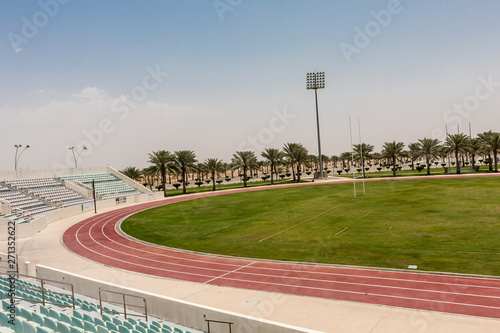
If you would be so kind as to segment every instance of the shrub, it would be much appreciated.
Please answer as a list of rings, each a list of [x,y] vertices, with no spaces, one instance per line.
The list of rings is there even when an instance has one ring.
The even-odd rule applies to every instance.
[[[419,173],[424,169],[424,166],[418,165],[420,166],[417,166],[416,170],[417,169]]]
[[[196,181],[195,184],[196,185],[199,187],[204,183],[201,181]]]
[[[350,168],[345,168],[344,170],[347,174],[350,170]]]
[[[217,182],[216,183],[219,185],[224,181],[220,179],[219,179],[215,181]]]
[[[232,179],[228,177],[227,177],[225,178],[226,182],[228,182]]]
[[[446,163],[441,163],[441,166],[444,168],[446,165]]]
[[[208,185],[211,181],[211,179],[206,179],[205,181]]]
[[[264,182],[267,178],[267,176],[262,176],[261,178]]]
[[[380,172],[382,169],[382,167],[377,167],[376,169]]]
[[[307,171],[306,174],[309,175],[311,174],[311,171]]]
[[[284,179],[285,178],[285,174],[281,174],[279,175],[280,179]]]
[[[286,176],[289,177],[291,176],[291,173],[287,172],[289,173],[286,173]]]
[[[173,183],[172,185],[174,186],[176,190],[180,188],[179,187],[181,186],[181,183]]]

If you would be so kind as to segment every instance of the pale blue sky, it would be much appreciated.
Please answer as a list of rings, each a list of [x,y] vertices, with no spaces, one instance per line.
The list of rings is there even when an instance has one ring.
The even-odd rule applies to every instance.
[[[254,148],[260,153],[261,146],[281,148],[285,142],[302,142],[313,155],[317,152],[314,93],[305,89],[306,72],[325,71],[326,88],[318,91],[323,154],[333,155],[349,149],[348,116],[361,122],[362,138],[380,150],[383,142],[395,140],[409,143],[424,137],[438,136],[446,124],[452,133],[458,121],[464,131],[471,121],[473,134],[488,130],[500,131],[500,45],[497,40],[500,29],[500,2],[455,0],[441,1],[297,1],[242,0],[198,1],[95,1],[43,0],[39,1],[0,1],[0,116],[2,127],[0,170],[13,170],[14,144],[32,145],[19,160],[20,168],[41,169],[73,164],[67,147],[87,145],[89,150],[81,155],[80,166],[147,167],[147,153],[156,150],[194,150],[201,161],[211,156],[228,161],[236,150]],[[348,44],[358,49],[348,60],[341,49]],[[358,30],[369,33],[367,46],[359,44]],[[468,111],[453,111],[453,105],[471,102]],[[135,95],[137,103],[126,105],[122,98]],[[160,70],[159,82],[146,76]],[[275,115],[284,111],[291,116],[283,120]],[[218,12],[214,2],[230,10]],[[377,21],[372,12],[379,13],[385,21]],[[359,142],[356,127],[354,142]]]

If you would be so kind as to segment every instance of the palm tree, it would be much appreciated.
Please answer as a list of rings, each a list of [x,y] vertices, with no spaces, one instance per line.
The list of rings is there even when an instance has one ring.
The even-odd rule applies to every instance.
[[[141,172],[143,177],[146,184],[149,185],[151,190],[154,183],[155,178],[157,175],[157,171],[155,166],[149,166],[151,167],[144,168]]]
[[[408,150],[408,155],[411,161],[411,169],[414,170],[414,162],[419,158],[420,154],[420,147],[419,143],[410,143],[408,146],[409,152]]]
[[[500,133],[496,132],[492,132],[490,129],[490,131],[479,134],[478,135],[478,136],[480,140],[483,144],[485,149],[489,153],[493,153],[494,171],[498,173],[498,163],[497,159],[498,151],[500,148]],[[489,157],[490,171],[492,170],[491,165],[492,167],[492,159],[490,158]]]
[[[214,158],[209,158],[204,162],[205,168],[211,175],[213,190],[214,192],[216,189],[216,174],[220,172],[224,171],[224,164],[221,160]]]
[[[397,158],[401,153],[402,152],[404,147],[404,143],[402,142],[398,142],[395,141],[391,142],[385,142],[383,146],[382,154],[383,158],[386,158],[392,161],[392,166],[393,176],[396,177],[396,162]]]
[[[365,176],[365,161],[370,159],[371,158],[371,154],[374,150],[374,146],[369,144],[363,143],[359,144],[357,144],[353,145],[353,149],[354,159],[359,162],[360,160],[363,177]]]
[[[186,192],[186,184],[188,171],[189,171],[195,167],[197,162],[195,152],[188,150],[181,151],[175,151],[175,157],[173,165],[181,174],[182,179],[183,193],[184,195]]]
[[[351,156],[352,156],[351,152],[344,152],[340,154],[340,159],[342,163],[342,168],[344,169],[349,166],[349,164],[351,160]]]
[[[430,175],[430,160],[435,158],[439,158],[439,152],[440,148],[439,141],[438,139],[424,138],[418,140],[418,156],[424,156],[425,158],[427,169],[427,175]]]
[[[309,165],[312,158],[311,156],[314,156],[315,160],[317,160],[317,157],[313,155],[309,155],[307,150],[302,144],[296,143],[286,143],[283,149],[285,156],[288,160],[292,168],[293,178],[294,181],[300,181],[300,167],[303,165]],[[297,179],[296,174],[295,169],[297,172]]]
[[[257,164],[257,157],[253,151],[239,151],[233,154],[232,163],[232,170],[240,168],[243,170],[243,177],[244,187],[247,187],[247,170],[255,168]]]
[[[126,167],[126,168],[120,171],[120,172],[129,178],[133,180],[138,182],[141,180],[142,176],[141,171],[135,167]]]
[[[293,180],[295,181],[296,179],[294,165],[295,167],[295,151],[299,148],[296,148],[300,145],[296,143],[286,143],[283,149],[285,157],[287,158],[288,163],[291,167],[292,168]]]
[[[460,169],[459,154],[465,152],[469,146],[469,137],[464,134],[460,133],[458,134],[448,134],[445,144],[449,151],[454,153],[455,157],[455,160],[457,168],[457,174],[460,174]]]
[[[156,170],[161,176],[162,187],[164,192],[164,196],[166,197],[166,174],[174,160],[174,156],[169,152],[164,150],[156,151],[149,153],[149,158],[148,162],[153,164],[155,166]]]
[[[284,153],[279,150],[280,149],[270,148],[266,148],[264,152],[261,153],[261,156],[265,158],[268,162],[270,166],[271,172],[271,184],[274,184],[274,180],[273,175],[276,170],[277,166],[281,164],[284,156]]]
[[[339,156],[333,155],[330,158],[330,160],[333,164],[333,168],[337,168],[337,164],[340,160]]]
[[[468,148],[468,151],[471,156],[471,162],[472,168],[474,171],[475,167],[475,157],[481,153],[483,146],[481,140],[478,138],[474,138],[470,140],[470,144]]]

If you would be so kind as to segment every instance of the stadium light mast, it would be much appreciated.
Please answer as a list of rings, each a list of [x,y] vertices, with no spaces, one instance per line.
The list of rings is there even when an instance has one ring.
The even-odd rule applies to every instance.
[[[324,178],[323,171],[322,157],[321,148],[320,136],[319,117],[318,108],[317,89],[323,89],[325,86],[324,72],[314,72],[310,73],[307,73],[307,89],[314,89],[315,93],[316,112],[317,124],[318,148],[319,162],[320,168],[319,177]]]
[[[73,156],[74,158],[75,168],[77,168],[77,162],[79,157],[84,150],[87,150],[87,148],[88,147],[84,146],[83,147],[81,150],[78,154],[79,155],[75,155],[75,150],[74,152],[75,147],[70,147],[69,150],[72,150]]]
[[[14,147],[16,148],[15,157],[15,171],[17,171],[18,162],[21,155],[26,149],[30,148],[30,146],[28,144],[19,154],[18,156],[18,150],[23,146],[20,144],[15,144]]]

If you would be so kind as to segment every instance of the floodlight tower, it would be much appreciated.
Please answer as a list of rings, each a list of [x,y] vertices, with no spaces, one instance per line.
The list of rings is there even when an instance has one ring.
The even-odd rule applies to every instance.
[[[15,144],[14,147],[16,148],[15,157],[15,171],[17,171],[18,161],[21,155],[26,149],[30,148],[30,146],[28,144],[19,154],[18,156],[18,150],[23,146],[20,144]]]
[[[311,73],[307,73],[307,89],[314,89],[315,93],[316,112],[317,124],[318,148],[319,161],[320,169],[319,177],[324,178],[323,171],[322,156],[321,149],[320,136],[319,117],[318,108],[317,89],[322,89],[325,87],[325,83],[324,72],[315,72]]]

